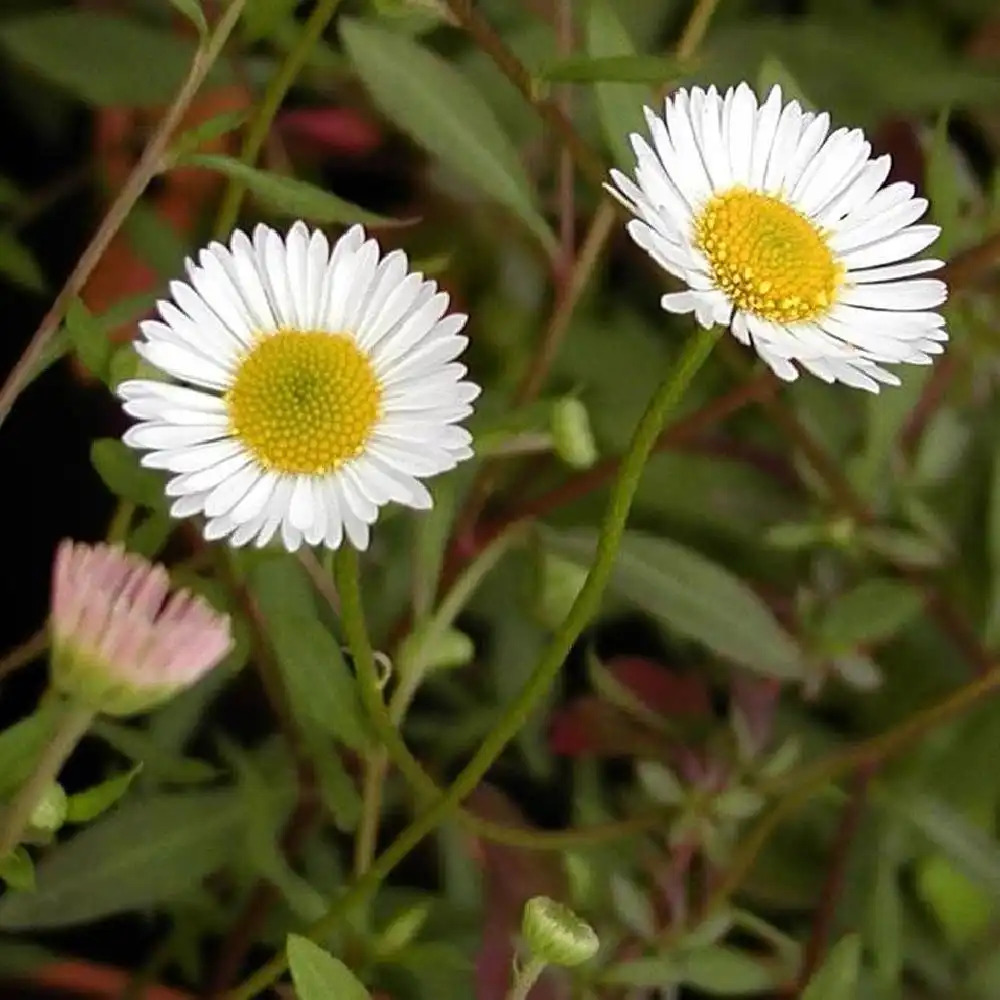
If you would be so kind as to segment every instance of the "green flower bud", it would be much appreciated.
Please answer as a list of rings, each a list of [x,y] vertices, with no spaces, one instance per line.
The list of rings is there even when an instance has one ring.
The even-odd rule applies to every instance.
[[[538,594],[535,612],[538,619],[546,628],[554,630],[560,626],[576,600],[586,580],[588,570],[577,564],[547,551],[542,555],[539,567],[538,582]]]
[[[554,404],[551,415],[551,431],[554,449],[557,455],[570,467],[583,469],[591,467],[596,461],[598,456],[587,410],[581,401],[573,397],[567,397]]]
[[[62,826],[66,819],[68,806],[67,796],[61,785],[56,782],[51,782],[35,805],[30,817],[29,826],[34,829],[49,834],[59,830]]]
[[[527,902],[524,909],[522,924],[522,937],[533,958],[549,964],[568,967],[577,966],[591,959],[598,951],[599,939],[592,927],[563,904],[545,896],[536,896]]]

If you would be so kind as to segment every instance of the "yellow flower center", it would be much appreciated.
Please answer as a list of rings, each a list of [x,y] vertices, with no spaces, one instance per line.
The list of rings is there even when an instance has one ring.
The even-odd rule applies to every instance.
[[[741,187],[735,187],[712,198],[694,220],[694,242],[708,260],[716,284],[737,308],[780,324],[811,320],[825,313],[832,305],[843,275],[843,268],[836,261],[823,232],[801,213],[780,199]]]
[[[368,358],[347,335],[283,330],[261,338],[239,365],[231,387],[224,396],[231,431],[263,467],[282,474],[325,475],[362,452],[380,413],[381,388]]]

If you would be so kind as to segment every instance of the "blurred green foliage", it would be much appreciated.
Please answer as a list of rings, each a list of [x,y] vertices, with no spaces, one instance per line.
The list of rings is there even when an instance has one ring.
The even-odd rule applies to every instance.
[[[236,617],[240,642],[223,672],[139,724],[101,724],[94,732],[103,774],[68,798],[67,831],[34,829],[37,867],[23,851],[4,861],[0,963],[22,958],[26,935],[124,914],[170,916],[152,973],[203,989],[217,960],[252,946],[287,954],[298,995],[397,998],[503,997],[522,900],[545,891],[576,906],[601,933],[601,956],[574,976],[578,997],[774,995],[811,970],[803,1000],[994,1000],[1000,993],[999,705],[982,697],[959,722],[928,724],[871,776],[855,830],[841,822],[855,794],[845,772],[820,776],[811,799],[757,844],[759,817],[796,790],[797,769],[910,719],[989,667],[1000,643],[1000,454],[997,450],[1000,19],[989,0],[721,0],[696,55],[672,55],[694,5],[684,0],[569,1],[573,38],[561,37],[547,0],[482,0],[473,6],[522,66],[535,104],[552,98],[606,165],[631,166],[627,134],[663,85],[773,83],[844,124],[865,126],[896,172],[928,193],[951,283],[948,353],[935,369],[900,371],[904,386],[873,398],[806,379],[773,391],[744,352],[722,349],[696,381],[674,431],[647,467],[604,612],[566,666],[565,677],[490,775],[496,786],[468,805],[498,823],[571,831],[551,856],[466,838],[449,826],[320,947],[296,935],[351,881],[351,842],[363,811],[358,759],[372,743],[334,613],[312,584],[330,573],[273,553],[226,555],[199,547],[166,516],[161,481],[118,442],[95,434],[90,458],[103,486],[127,505],[120,537]],[[666,282],[615,229],[587,272],[539,400],[528,406],[516,395],[569,293],[562,233],[575,229],[572,257],[606,196],[578,171],[570,188],[559,184],[560,139],[438,0],[347,2],[306,60],[286,109],[311,110],[325,130],[298,144],[279,113],[259,163],[242,160],[239,140],[313,7],[293,0],[253,0],[206,87],[248,87],[247,107],[184,125],[160,178],[190,168],[248,188],[243,220],[302,218],[333,231],[361,220],[435,276],[470,316],[470,369],[485,390],[473,424],[481,453],[474,464],[437,483],[432,514],[386,513],[364,563],[366,608],[377,648],[399,661],[460,574],[512,523],[530,525],[452,610],[402,733],[432,774],[446,779],[475,749],[524,680],[575,593],[590,556],[613,462],[690,326],[657,306]],[[219,4],[125,0],[91,6],[7,0],[0,16],[0,88],[40,148],[111,111],[160,108],[170,100]],[[144,314],[160,287],[126,291],[103,313],[74,298],[42,368],[68,354],[108,387],[142,369],[132,349],[109,335]],[[0,176],[0,277],[43,303],[61,276],[46,274],[29,224],[58,205],[49,192]],[[133,254],[163,282],[211,231],[218,186],[182,232],[141,201],[127,228]],[[43,746],[49,723],[45,707],[0,734],[0,796],[10,796]],[[290,745],[260,710],[244,725],[242,699],[267,703],[242,666],[272,660],[301,746]],[[381,805],[390,832],[420,805],[392,773]],[[103,197],[105,165],[83,150],[65,173]],[[262,882],[271,895],[250,942],[237,937]],[[599,826],[650,814],[655,821],[619,831]],[[711,895],[732,871],[742,875],[723,900]],[[369,129],[361,146],[339,113]]]

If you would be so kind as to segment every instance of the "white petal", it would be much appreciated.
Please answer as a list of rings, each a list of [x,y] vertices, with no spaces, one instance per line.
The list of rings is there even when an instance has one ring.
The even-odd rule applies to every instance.
[[[287,520],[296,528],[302,531],[306,530],[312,525],[315,515],[310,476],[297,476],[288,508]]]
[[[123,436],[123,441],[131,447],[139,449],[174,449],[203,443],[215,440],[225,433],[216,426],[181,426],[169,424],[141,423],[129,428]]]
[[[323,482],[323,501],[326,511],[326,530],[323,541],[324,545],[330,549],[339,549],[343,539],[343,516],[340,492],[334,479],[329,478]]]
[[[725,141],[732,168],[732,175],[735,183],[745,185],[749,184],[757,110],[757,101],[755,95],[744,82],[737,86],[729,106],[726,118]]]
[[[242,525],[266,516],[266,509],[277,485],[278,478],[274,473],[264,472],[259,474],[257,479],[240,501],[230,510],[230,515],[235,522]]]
[[[199,494],[189,494],[181,497],[173,503],[170,509],[171,516],[178,518],[186,518],[201,513],[205,499],[208,494]]]
[[[295,328],[301,330],[307,330],[312,327],[310,302],[307,296],[309,231],[301,220],[294,223],[287,234],[285,241],[284,269],[289,295],[290,306]]]
[[[251,464],[252,458],[245,452],[240,452],[205,468],[176,477],[168,484],[167,491],[168,495],[180,495],[193,492],[203,492],[212,490],[222,482]]]
[[[194,288],[230,334],[244,346],[251,345],[253,338],[255,322],[229,275],[212,252],[205,248],[199,256],[200,266],[188,265],[188,276]]]
[[[375,240],[370,239],[361,248],[355,258],[354,280],[348,296],[344,317],[344,325],[347,330],[356,331],[367,307],[376,283],[376,275],[379,258],[379,246]]]
[[[357,252],[365,241],[364,230],[359,226],[354,226],[343,235],[334,246],[327,272],[323,299],[325,314],[323,327],[330,332],[341,332],[345,330],[344,320],[348,295],[353,279]]]
[[[280,523],[280,534],[283,547],[289,552],[296,552],[301,545],[303,540],[302,531],[291,524],[287,518]]]
[[[891,167],[891,157],[885,155],[866,164],[844,190],[820,210],[816,218],[818,224],[825,227],[831,227],[862,205],[868,202],[885,181]]]
[[[918,310],[934,308],[944,302],[947,296],[947,289],[944,282],[930,279],[874,284],[870,284],[853,287],[848,286],[841,290],[839,297],[844,303],[883,310]]]
[[[903,230],[890,237],[850,251],[844,254],[842,260],[846,268],[851,271],[895,262],[906,259],[921,251],[935,241],[940,233],[940,227],[933,225],[916,225]]]
[[[671,176],[688,203],[693,206],[700,204],[711,195],[712,189],[695,138],[689,115],[689,103],[687,94],[683,90],[677,92],[673,99],[667,99],[665,107],[665,119],[671,143],[678,154],[672,163],[666,164]]]
[[[194,354],[180,345],[161,342],[142,342],[136,341],[133,346],[137,353],[155,367],[169,375],[192,384],[222,391],[228,387],[230,376],[224,368]]]
[[[260,473],[255,465],[248,463],[246,467],[230,476],[213,489],[206,499],[204,509],[206,514],[213,517],[225,514],[229,516],[234,523],[238,523],[231,513],[233,508],[242,500],[259,479]]]
[[[188,473],[211,467],[234,456],[244,452],[243,446],[232,438],[192,446],[153,452],[144,456],[140,462],[144,467],[167,470],[177,473]]]
[[[785,172],[798,145],[803,126],[801,108],[798,102],[793,100],[783,108],[779,117],[772,146],[765,173],[764,190],[769,193],[776,193],[784,187]]]
[[[242,298],[257,331],[271,331],[276,329],[278,325],[270,305],[258,262],[257,255],[249,239],[244,232],[238,230],[233,235],[228,253],[217,244],[212,244],[208,249],[213,250],[219,262],[229,273],[232,281]]]
[[[824,112],[813,118],[805,128],[790,161],[785,169],[783,187],[786,192],[792,191],[805,170],[819,150],[826,136],[830,122],[829,115]]]
[[[765,175],[771,150],[774,142],[782,107],[780,86],[775,85],[759,110],[754,135],[750,166],[749,187],[763,189]]]
[[[900,264],[864,270],[849,271],[847,277],[851,284],[864,284],[885,281],[914,276],[936,270],[944,266],[944,262],[940,260],[927,258],[921,260],[906,262]]]

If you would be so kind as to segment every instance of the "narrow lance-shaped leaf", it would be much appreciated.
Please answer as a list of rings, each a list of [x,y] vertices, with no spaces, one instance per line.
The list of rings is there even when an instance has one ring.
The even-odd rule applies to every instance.
[[[924,599],[919,590],[906,582],[883,578],[872,578],[841,595],[829,605],[821,621],[819,636],[824,646],[832,650],[846,650],[859,645],[887,640],[895,635],[919,614]]]
[[[129,770],[104,781],[81,792],[69,796],[67,803],[66,821],[72,823],[86,823],[95,819],[116,804],[126,793],[134,780],[142,770],[142,764],[138,763]]]
[[[597,109],[606,140],[620,168],[631,168],[634,158],[628,138],[630,133],[644,131],[642,105],[651,103],[651,95],[648,86],[603,82],[595,86]],[[593,57],[635,55],[633,42],[615,11],[612,0],[591,0],[586,26],[587,46]]]
[[[289,935],[287,943],[287,954],[297,996],[301,1000],[370,1000],[370,995],[364,986],[343,962],[329,954],[309,939],[296,935]]]
[[[250,575],[251,589],[266,622],[268,634],[281,670],[296,717],[313,729],[336,737],[352,747],[360,749],[367,741],[367,729],[356,686],[336,640],[318,617],[312,592],[297,564],[292,560],[268,559],[254,567]]]
[[[385,115],[416,141],[488,195],[515,213],[546,247],[554,247],[554,237],[536,208],[534,196],[517,152],[483,97],[456,68],[413,40],[362,21],[346,18],[341,24],[341,38],[369,94]]]
[[[373,226],[387,226],[399,223],[361,208],[309,182],[273,173],[253,167],[235,158],[220,154],[198,153],[182,157],[180,163],[191,166],[198,166],[217,171],[241,183],[272,210],[290,218],[305,218],[317,223],[331,223],[346,224],[361,223]]]
[[[199,0],[170,0],[171,4],[195,26],[200,36],[205,37],[208,33],[208,25],[203,11],[200,4]]]
[[[100,106],[148,107],[162,105],[171,99],[190,66],[195,50],[193,43],[165,30],[159,30],[120,15],[114,16],[93,11],[60,9],[9,19],[0,26],[0,45],[18,62],[43,79],[60,87],[86,102]],[[212,79],[217,83],[223,75],[213,70]]]
[[[50,852],[38,866],[36,890],[31,894],[5,897],[0,902],[0,926],[5,930],[70,926],[118,913],[143,908],[180,896],[230,860],[233,843],[244,821],[240,801],[231,791],[214,791],[183,794],[164,794],[129,803]]]
[[[720,656],[770,677],[789,679],[801,677],[804,670],[803,654],[795,639],[784,630],[754,591],[731,573],[697,553],[668,540],[636,532],[628,532],[621,545],[611,583],[611,591],[637,605],[678,633],[700,642]],[[586,530],[561,533],[547,532],[546,539],[555,550],[588,566],[596,548],[596,533]]]
[[[857,996],[857,984],[860,968],[861,949],[858,935],[850,935],[840,940],[831,950],[823,964],[802,993],[802,1000],[854,1000]]]

